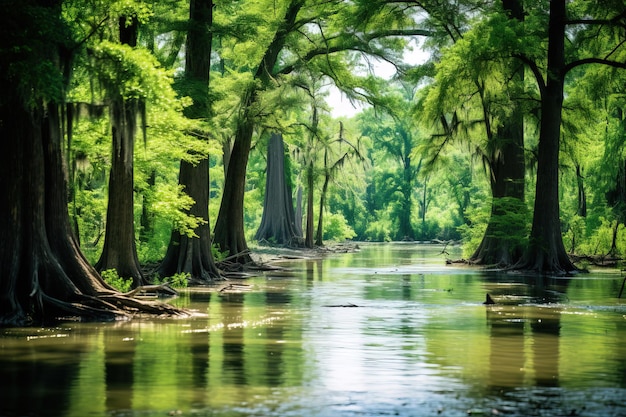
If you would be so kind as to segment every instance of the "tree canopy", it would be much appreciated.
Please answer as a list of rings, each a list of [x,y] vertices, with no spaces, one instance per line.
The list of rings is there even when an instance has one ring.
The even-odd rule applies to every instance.
[[[134,286],[181,277],[193,285],[220,278],[223,257],[243,268],[251,260],[248,242],[256,242],[255,232],[267,228],[268,193],[278,186],[293,230],[274,244],[300,243],[300,229],[306,246],[323,245],[324,240],[462,240],[469,262],[546,273],[574,273],[585,267],[576,261],[620,260],[626,249],[626,163],[623,89],[626,65],[626,7],[620,2],[564,1],[426,1],[256,0],[213,2],[206,0],[25,1],[6,0],[2,25],[0,127],[9,147],[2,170],[4,237],[1,281],[7,307],[3,322],[15,322],[40,313],[47,302],[77,312],[88,303],[78,293],[101,300],[115,292],[92,267],[134,279]],[[268,163],[281,161],[279,153],[265,154],[269,136],[280,135],[284,142],[282,186],[270,181]],[[355,117],[335,117],[337,95],[360,108]],[[414,63],[411,54],[425,54],[425,62]],[[391,68],[391,74],[380,76],[382,67]],[[264,233],[256,237],[271,242]]]

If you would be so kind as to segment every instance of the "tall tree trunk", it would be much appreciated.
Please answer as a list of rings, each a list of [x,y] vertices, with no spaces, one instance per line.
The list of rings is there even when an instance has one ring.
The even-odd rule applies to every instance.
[[[324,216],[324,212],[326,201],[326,196],[328,188],[330,181],[330,169],[327,165],[327,154],[328,152],[326,148],[325,153],[325,163],[324,161],[325,169],[324,182],[322,188],[320,196],[319,208],[318,223],[315,241],[315,245],[319,246],[323,246]]]
[[[134,146],[137,127],[137,115],[139,111],[139,102],[135,100],[127,100],[120,97],[116,97],[111,100],[110,107],[110,117],[112,129],[112,157],[109,181],[109,195],[107,211],[107,219],[103,251],[96,265],[98,272],[114,268],[120,277],[132,278],[134,288],[146,283],[138,258],[135,239],[134,216]],[[129,18],[122,16],[119,20],[120,43],[136,47],[138,26],[136,18]]]
[[[154,231],[154,224],[151,212],[151,207],[154,202],[154,199],[150,197],[151,193],[144,193],[142,201],[142,211],[140,219],[140,226],[139,241],[142,243],[147,243]],[[152,170],[146,181],[149,189],[154,189],[156,182],[156,171]]]
[[[305,247],[310,248],[314,248],[314,186],[315,180],[314,155],[307,155],[308,161],[306,165],[307,202],[305,236]],[[308,140],[308,152],[313,153],[315,138],[318,130],[319,120],[317,106],[313,102],[312,111],[311,131]]]
[[[203,223],[195,229],[196,236],[183,235],[173,230],[166,255],[158,270],[159,275],[166,277],[179,273],[189,273],[193,283],[205,283],[220,276],[211,252],[211,239],[208,210],[209,200],[209,170],[208,157],[195,165],[181,160],[179,176],[179,184],[183,185],[185,192],[195,201],[188,214],[202,219]],[[207,118],[210,114],[210,104],[208,100],[208,91],[210,79],[210,58],[212,46],[212,34],[211,29],[213,4],[212,0],[191,0],[189,26],[187,38],[185,76],[187,81],[194,84],[193,105],[186,109],[186,116],[195,119]]]
[[[294,246],[301,245],[295,222],[292,192],[291,188],[285,177],[290,174],[285,171],[285,154],[282,134],[272,134],[268,143],[266,181],[262,221],[255,236],[256,240],[264,240],[281,245]]]
[[[307,206],[306,215],[305,238],[305,247],[309,248],[313,248],[314,246],[313,232],[314,228],[314,215],[313,208],[314,204],[313,200],[314,174],[313,163],[311,160],[308,165],[306,170],[307,190]]]
[[[550,5],[550,12],[548,34],[548,55],[546,83],[542,92],[540,132],[538,148],[537,177],[535,201],[532,226],[528,250],[520,267],[543,273],[570,273],[578,270],[568,257],[562,240],[559,210],[559,179],[558,175],[560,130],[561,125],[564,87],[565,57],[564,48],[565,36],[566,0],[551,0]]]
[[[115,269],[120,277],[131,278],[135,287],[145,284],[137,254],[135,238],[134,217],[134,146],[136,126],[137,101],[115,100],[110,104],[112,127],[113,147],[111,168],[109,179],[109,195],[104,246],[99,260],[95,266],[98,271]]]
[[[399,228],[398,237],[404,240],[408,239],[412,240],[416,237],[411,222],[412,202],[413,182],[414,170],[411,161],[411,157],[407,155],[403,157],[403,180],[401,188],[403,199],[401,212],[399,218]],[[406,149],[408,153],[411,146],[408,140],[405,140],[407,145]]]
[[[297,235],[299,238],[303,238],[303,233],[302,224],[303,220],[302,211],[302,199],[303,195],[302,187],[298,186],[296,201],[295,218],[295,226]]]
[[[255,123],[252,108],[257,101],[258,87],[253,86],[244,94],[241,104],[241,112],[229,161],[224,184],[224,190],[214,232],[215,242],[219,245],[221,250],[228,252],[230,256],[234,256],[236,261],[243,264],[252,262],[245,237],[244,222],[244,202],[246,171]],[[304,0],[292,0],[287,8],[282,24],[277,30],[271,43],[268,47],[255,73],[255,79],[259,81],[262,89],[272,81],[272,72],[278,60],[279,54],[286,42],[290,27],[295,23],[299,12],[304,4]]]
[[[513,114],[502,129],[498,131],[496,140],[501,143],[493,154],[491,166],[491,179],[490,184],[492,195],[492,203],[490,219],[481,243],[469,260],[475,264],[492,265],[509,266],[519,261],[523,254],[523,249],[520,245],[521,241],[525,239],[525,220],[526,207],[524,202],[525,166],[523,142],[523,115],[517,106]]]
[[[577,182],[578,196],[577,203],[578,201],[577,215],[581,217],[587,217],[587,201],[585,188],[584,183],[584,178],[582,173],[582,169],[579,163],[576,163],[576,174]]]
[[[496,132],[492,140],[494,150],[491,154],[490,160],[492,204],[490,219],[480,244],[469,260],[475,264],[509,266],[519,261],[523,254],[523,249],[520,245],[521,240],[525,239],[525,215],[526,209],[524,201],[525,177],[524,135],[523,111],[515,101],[512,114]],[[502,0],[503,6],[510,19],[522,20],[524,15],[520,0]],[[514,72],[511,82],[521,84],[524,80],[524,69],[521,68]],[[515,224],[510,223],[513,219],[517,220]]]
[[[427,192],[428,194],[428,176],[424,180],[422,192],[422,197],[420,201],[420,209],[422,229],[421,234],[421,240],[426,240],[426,215],[428,203]]]
[[[226,175],[220,208],[214,231],[215,242],[220,246],[220,250],[229,253],[237,263],[245,264],[253,262],[249,254],[244,232],[244,204],[246,169],[252,140],[253,122],[248,117],[243,116],[246,120],[242,121],[237,128],[236,137],[233,145]]]

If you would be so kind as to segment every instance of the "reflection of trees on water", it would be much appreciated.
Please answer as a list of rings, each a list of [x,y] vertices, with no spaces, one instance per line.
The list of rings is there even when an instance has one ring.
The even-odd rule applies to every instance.
[[[224,317],[225,330],[224,331],[222,348],[223,352],[222,371],[222,378],[225,384],[245,385],[247,383],[246,374],[244,368],[245,361],[244,360],[244,328],[242,324],[244,320],[243,313],[244,297],[244,293],[233,293],[228,295],[228,303],[241,305],[236,309],[229,309],[230,314]]]
[[[265,356],[267,366],[265,370],[266,380],[266,385],[272,387],[278,386],[282,385],[285,381],[286,364],[283,356],[285,345],[283,342],[285,338],[285,327],[281,324],[277,325],[269,325],[266,330],[266,343]],[[267,292],[265,295],[266,304],[269,310],[273,307],[278,307],[282,309],[290,304],[292,300],[292,296],[287,292]]]
[[[239,385],[246,385],[258,387],[269,387],[282,386],[287,383],[287,373],[299,380],[302,376],[297,373],[301,367],[300,362],[304,361],[300,344],[284,343],[294,339],[301,340],[301,329],[295,329],[289,317],[281,314],[277,316],[272,313],[282,311],[292,303],[292,294],[287,291],[279,290],[275,291],[269,290],[262,293],[235,294],[229,296],[228,303],[240,303],[241,307],[236,309],[236,313],[228,315],[228,321],[224,321],[225,326],[223,347],[222,380]]]
[[[66,352],[74,350],[76,356],[83,356],[84,349],[79,342],[73,341],[67,342],[60,347],[49,339],[30,340],[31,345],[29,351],[20,351],[18,355],[11,354],[11,342],[3,344],[3,351],[0,360],[0,378],[2,385],[0,392],[0,415],[4,416],[21,415],[52,416],[67,415],[71,406],[70,401],[71,388],[79,373],[79,361],[68,361],[63,359]],[[54,334],[49,336],[54,339]]]
[[[324,279],[323,268],[323,264],[322,259],[314,259],[308,260],[305,263],[306,278],[307,288],[309,289],[313,288],[316,278],[318,282],[322,282]]]
[[[547,307],[547,304],[563,301],[566,287],[570,281],[545,277],[528,277],[506,278],[506,283],[511,285],[498,286],[489,284],[502,284],[502,275],[486,277],[486,286],[499,304],[486,307],[486,318],[490,331],[490,358],[489,387],[496,390],[517,388],[531,382],[527,378],[529,374],[534,374],[534,385],[545,387],[559,387],[559,349],[561,322],[561,309]],[[546,308],[536,305],[546,303]]]
[[[106,410],[132,409],[132,395],[134,384],[134,366],[133,366],[135,354],[137,329],[128,326],[108,328],[104,330],[104,357],[106,404]]]

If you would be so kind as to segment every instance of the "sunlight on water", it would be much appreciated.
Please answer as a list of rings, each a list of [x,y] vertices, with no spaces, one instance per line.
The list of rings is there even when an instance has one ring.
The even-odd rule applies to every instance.
[[[623,278],[618,274],[601,272],[570,278],[541,278],[480,272],[476,269],[445,266],[445,258],[460,257],[459,248],[404,243],[400,244],[364,244],[359,252],[333,255],[325,259],[283,261],[293,270],[183,294],[173,302],[198,313],[189,320],[162,319],[112,323],[73,323],[45,329],[2,329],[0,336],[0,416],[156,416],[179,415],[225,417],[262,416],[441,416],[494,415],[521,416],[626,416],[626,302],[616,298]],[[488,292],[498,302],[494,306],[482,305]]]

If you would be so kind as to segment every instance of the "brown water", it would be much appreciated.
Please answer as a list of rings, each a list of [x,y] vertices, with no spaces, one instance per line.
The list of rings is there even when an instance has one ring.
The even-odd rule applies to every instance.
[[[0,329],[0,416],[231,416],[439,416],[495,415],[518,416],[626,416],[626,300],[616,299],[623,278],[617,273],[593,273],[572,278],[538,279],[524,276],[487,274],[471,269],[443,266],[442,247],[416,244],[370,244],[357,253],[335,255],[323,260],[289,261],[294,273],[236,281],[232,290],[189,291],[173,302],[206,315],[182,320],[163,319],[97,324],[67,323],[54,328]],[[482,304],[488,292],[499,304],[487,307]],[[459,256],[458,249],[448,249],[451,258]]]

